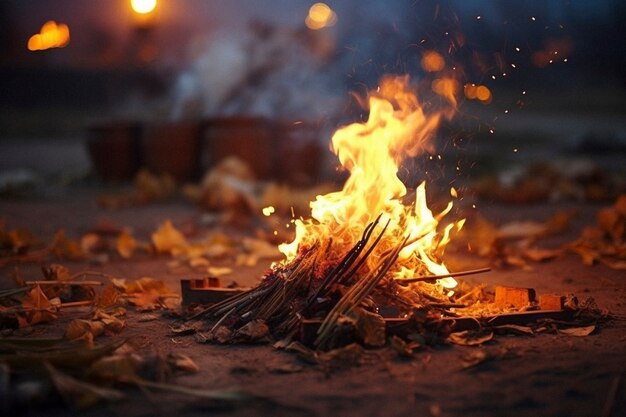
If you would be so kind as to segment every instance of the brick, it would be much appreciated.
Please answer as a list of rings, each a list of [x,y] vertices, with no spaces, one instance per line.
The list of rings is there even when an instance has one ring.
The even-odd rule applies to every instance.
[[[501,286],[496,286],[495,293],[495,303],[497,307],[504,308],[510,308],[511,306],[520,309],[525,308],[535,301],[536,294],[534,289],[530,288],[507,287]]]
[[[539,306],[541,310],[564,310],[564,303],[565,297],[563,296],[552,294],[543,294],[539,296]]]

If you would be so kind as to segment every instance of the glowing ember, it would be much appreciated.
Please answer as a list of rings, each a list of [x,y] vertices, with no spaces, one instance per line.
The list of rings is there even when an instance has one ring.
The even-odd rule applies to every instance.
[[[349,171],[350,175],[341,191],[319,196],[311,204],[311,219],[295,221],[296,235],[293,242],[281,245],[279,249],[286,257],[286,263],[294,259],[300,249],[311,247],[320,242],[332,242],[332,252],[340,256],[354,246],[361,236],[365,227],[382,214],[382,224],[389,223],[381,241],[369,256],[363,268],[370,270],[379,265],[382,258],[409,236],[407,242],[388,276],[398,279],[434,274],[441,275],[449,272],[438,258],[448,241],[451,228],[461,228],[462,221],[445,226],[442,231],[438,229],[439,220],[453,208],[451,201],[443,212],[436,216],[427,208],[424,182],[417,188],[414,203],[408,206],[402,202],[408,191],[397,175],[400,166],[404,159],[432,149],[432,138],[442,117],[450,117],[453,107],[426,114],[418,101],[416,93],[409,86],[408,77],[387,77],[382,80],[379,89],[369,96],[369,119],[364,123],[356,123],[343,127],[336,131],[331,140],[331,149],[338,157],[343,167]],[[445,278],[437,281],[441,290],[456,287],[456,281],[452,278]],[[451,104],[455,104],[454,97],[449,96]]]

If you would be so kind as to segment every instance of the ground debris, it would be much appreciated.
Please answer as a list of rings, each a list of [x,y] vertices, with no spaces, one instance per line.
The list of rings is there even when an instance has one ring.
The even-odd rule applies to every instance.
[[[589,227],[583,230],[579,238],[570,244],[567,248],[580,256],[583,263],[590,266],[596,263],[601,263],[613,269],[621,270],[626,269],[626,194],[622,194],[612,206],[601,209],[597,213],[597,226]]]

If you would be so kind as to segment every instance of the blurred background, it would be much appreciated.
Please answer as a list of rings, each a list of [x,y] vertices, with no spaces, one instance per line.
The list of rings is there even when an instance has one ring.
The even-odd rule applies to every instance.
[[[595,175],[600,167],[622,176],[626,146],[626,59],[625,36],[626,3],[620,0],[522,1],[330,1],[324,3],[302,0],[110,0],[103,2],[76,0],[3,0],[0,9],[0,188],[32,176],[76,176],[96,174],[114,180],[131,178],[139,165],[159,165],[141,149],[156,148],[155,129],[162,136],[169,127],[175,132],[177,152],[184,148],[182,136],[201,137],[202,149],[189,145],[200,157],[189,172],[171,171],[179,180],[197,179],[231,143],[235,153],[249,147],[252,161],[263,151],[278,152],[275,147],[263,147],[264,139],[287,135],[290,141],[314,141],[325,150],[332,131],[342,123],[367,118],[357,98],[375,87],[383,74],[408,74],[434,106],[445,79],[451,79],[458,99],[458,117],[442,126],[436,153],[428,156],[422,172],[449,182],[458,177],[478,179],[496,171],[505,182],[530,161],[569,160],[553,169]],[[136,152],[125,172],[107,172],[113,153]],[[314,162],[302,176],[302,184],[323,178],[324,161]],[[254,165],[257,176],[278,179],[289,175],[289,166],[281,170]],[[132,151],[122,145],[93,144],[106,138],[133,137]],[[252,145],[240,138],[259,134]],[[105,161],[93,161],[96,154],[107,156]],[[312,155],[308,147],[299,154]]]

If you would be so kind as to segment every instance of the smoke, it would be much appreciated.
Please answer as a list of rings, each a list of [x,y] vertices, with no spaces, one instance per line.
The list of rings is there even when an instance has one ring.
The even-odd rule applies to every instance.
[[[173,91],[172,118],[176,119],[241,114],[288,119],[318,120],[337,114],[346,99],[345,89],[341,85],[341,78],[332,62],[335,51],[334,40],[330,34],[274,26],[264,23],[252,22],[244,33],[223,32],[206,41],[189,65],[178,75]]]

